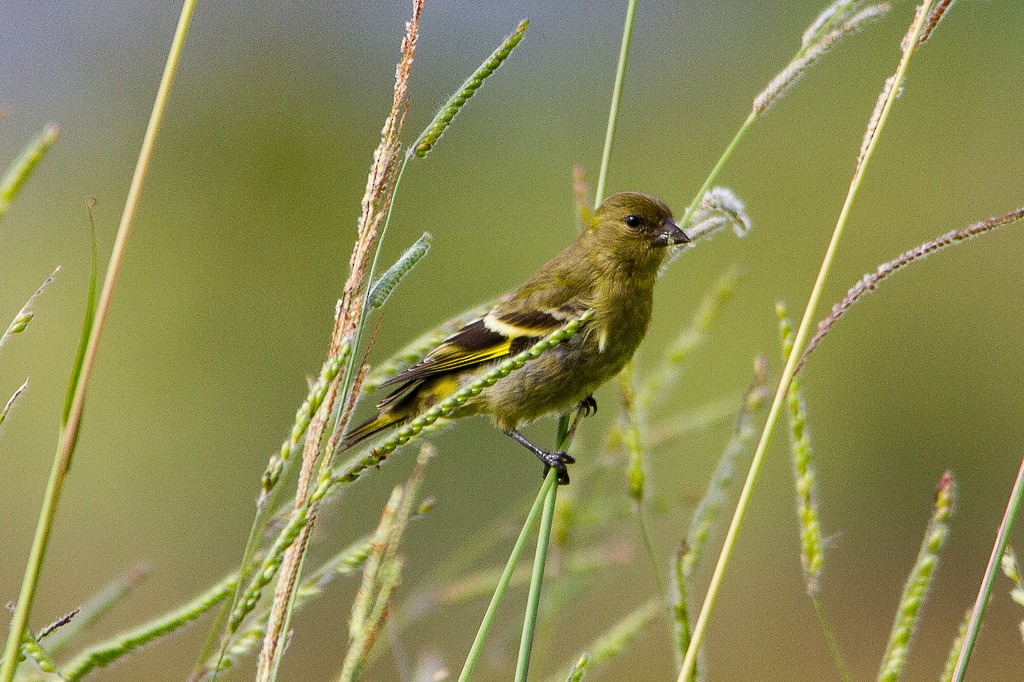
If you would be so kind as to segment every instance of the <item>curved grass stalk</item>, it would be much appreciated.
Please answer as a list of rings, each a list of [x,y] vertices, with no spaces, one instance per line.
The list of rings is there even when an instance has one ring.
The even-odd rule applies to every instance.
[[[827,7],[805,32],[802,41],[801,47],[788,64],[754,100],[751,112],[747,116],[691,202],[679,223],[680,227],[685,230],[705,195],[712,187],[724,167],[753,124],[786,94],[806,72],[815,63],[844,37],[852,33],[871,20],[879,18],[889,11],[889,3],[881,3],[860,9],[857,0],[840,0]]]
[[[720,554],[697,620],[693,629],[693,635],[678,678],[678,682],[685,682],[690,678],[726,571],[763,465],[768,446],[796,371],[796,365],[807,339],[811,323],[820,299],[844,230],[879,138],[900,90],[929,14],[931,0],[923,1],[907,34],[904,50],[893,78],[887,83],[880,100],[881,106],[872,117],[865,135],[865,143],[845,200],[825,253],[794,340],[794,351],[789,355],[774,397]]]
[[[137,629],[117,636],[106,643],[94,647],[81,654],[61,670],[62,678],[70,682],[75,682],[96,668],[108,665],[134,650],[167,634],[195,620],[226,599],[233,592],[237,579],[237,573],[234,573],[185,606],[169,613],[141,626]]]
[[[797,368],[798,373],[811,354],[844,314],[865,295],[878,289],[881,283],[907,266],[941,250],[1005,226],[1024,220],[1024,206],[1002,216],[992,217],[949,232],[933,240],[925,242],[878,266],[875,271],[864,275],[832,309],[828,316],[819,322],[816,333],[808,343],[800,358]]]

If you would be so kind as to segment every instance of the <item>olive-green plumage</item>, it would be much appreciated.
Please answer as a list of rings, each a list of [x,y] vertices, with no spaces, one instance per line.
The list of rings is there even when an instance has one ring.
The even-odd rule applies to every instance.
[[[378,404],[381,413],[345,434],[344,444],[348,447],[413,417],[485,373],[495,363],[526,348],[591,308],[595,316],[574,336],[466,402],[451,418],[480,414],[490,414],[498,427],[535,452],[547,464],[559,468],[562,481],[567,481],[564,464],[573,460],[563,453],[548,453],[532,445],[516,431],[521,424],[584,401],[600,386],[616,375],[633,356],[648,328],[653,305],[653,288],[668,246],[690,241],[673,221],[669,208],[656,198],[630,191],[608,196],[573,243],[550,260],[519,288],[507,295],[484,316],[462,327],[416,364],[389,380],[385,385],[398,387]]]

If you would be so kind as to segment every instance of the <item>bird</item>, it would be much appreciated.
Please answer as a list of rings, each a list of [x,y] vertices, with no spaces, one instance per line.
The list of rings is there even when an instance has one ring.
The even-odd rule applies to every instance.
[[[447,417],[452,419],[481,414],[490,416],[498,429],[531,451],[544,465],[544,474],[555,467],[559,484],[569,483],[568,466],[576,461],[564,451],[546,451],[526,438],[519,428],[540,417],[578,406],[581,414],[597,412],[593,392],[618,374],[632,358],[648,329],[652,314],[654,289],[660,267],[671,247],[691,240],[673,219],[671,209],[660,199],[637,192],[619,192],[604,199],[572,243],[540,267],[525,283],[499,300],[487,313],[463,325],[420,360],[381,385],[393,389],[377,405],[378,413],[344,434],[342,446],[346,449],[407,422],[492,369],[499,362],[529,348],[544,337],[592,309],[593,317],[573,336],[466,401]]]

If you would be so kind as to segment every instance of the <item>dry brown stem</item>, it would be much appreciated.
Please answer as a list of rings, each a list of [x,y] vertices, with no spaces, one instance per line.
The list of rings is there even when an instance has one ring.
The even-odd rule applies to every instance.
[[[363,315],[363,294],[367,288],[366,275],[375,248],[380,226],[390,204],[398,165],[401,132],[408,107],[408,81],[415,52],[424,0],[412,0],[412,18],[407,22],[396,74],[392,106],[383,126],[380,143],[374,153],[365,192],[361,202],[362,212],[358,222],[358,235],[350,260],[350,272],[337,308],[328,356],[336,355],[345,343],[353,343]],[[256,682],[268,682],[272,677],[284,638],[284,631],[294,593],[299,577],[301,563],[316,516],[317,509],[315,504],[309,509],[308,521],[286,554],[279,574],[271,613],[258,663]],[[341,371],[332,383],[308,430],[295,499],[295,509],[303,509],[309,504],[310,486],[320,454],[324,432],[346,373]],[[320,469],[329,468],[329,462],[323,461]]]

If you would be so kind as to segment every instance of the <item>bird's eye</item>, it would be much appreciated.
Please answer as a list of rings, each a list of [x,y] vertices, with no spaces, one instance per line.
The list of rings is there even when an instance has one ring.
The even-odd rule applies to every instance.
[[[634,214],[630,214],[625,218],[625,222],[627,226],[633,229],[638,228],[641,224],[641,219],[638,215]]]

